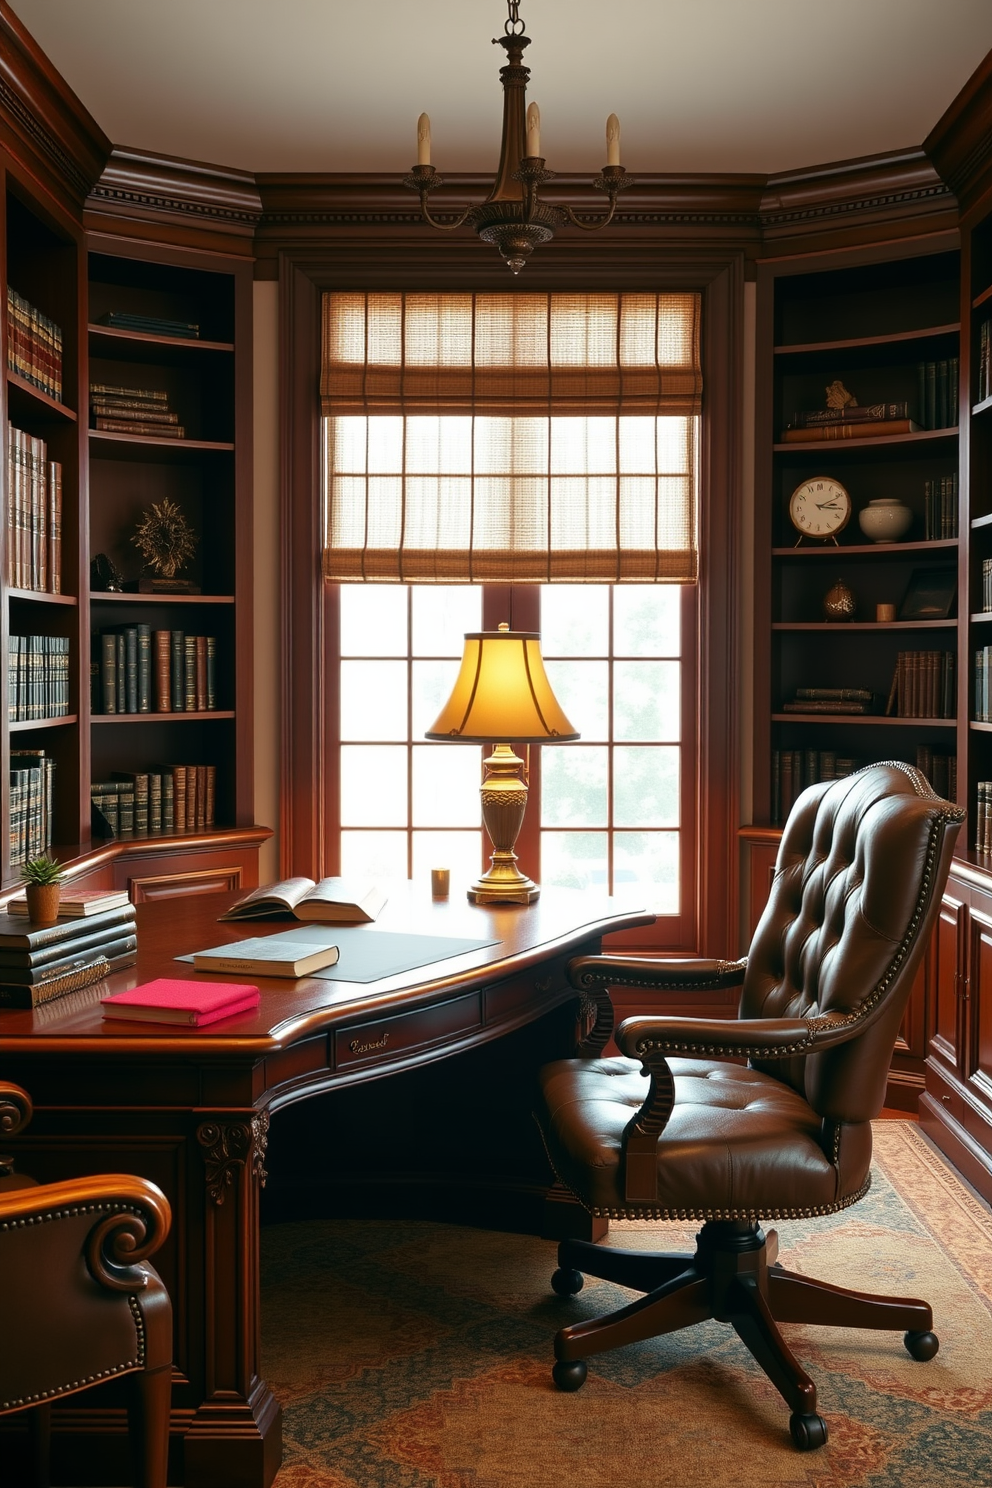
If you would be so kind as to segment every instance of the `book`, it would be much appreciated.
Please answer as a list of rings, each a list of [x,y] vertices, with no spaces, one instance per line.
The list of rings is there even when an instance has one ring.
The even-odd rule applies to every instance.
[[[30,986],[41,984],[57,973],[77,969],[100,955],[109,960],[137,952],[137,939],[133,925],[120,927],[123,933],[111,939],[104,935],[87,938],[87,942],[80,946],[74,943],[53,949],[51,953],[35,952],[39,964],[27,965],[14,964],[5,958],[0,963],[0,984]]]
[[[70,890],[61,892],[59,907],[59,919],[68,918],[86,917],[98,914],[104,911],[129,905],[127,891],[91,890]],[[26,897],[12,900],[8,907],[8,912],[15,915],[27,916],[27,906]]]
[[[871,704],[863,701],[847,701],[839,699],[800,699],[793,701],[785,701],[782,706],[782,711],[790,713],[865,715],[871,713]]]
[[[219,917],[220,921],[271,917],[288,914],[300,920],[339,923],[374,922],[386,901],[386,895],[375,885],[351,882],[337,877],[329,877],[317,882],[301,876],[256,888]]]
[[[790,421],[789,428],[810,428],[838,423],[873,422],[897,419],[905,419],[910,416],[908,403],[904,401],[895,403],[879,403],[867,405],[857,405],[838,410],[832,409],[822,409],[796,412]]]
[[[254,975],[299,978],[334,965],[338,961],[339,951],[336,944],[295,939],[293,931],[264,937],[255,937],[194,953],[193,963],[196,970],[210,972],[248,972]]]
[[[0,914],[0,949],[36,950],[44,946],[68,942],[90,935],[95,929],[135,922],[135,907],[129,903],[115,909],[101,911],[82,919],[61,919],[50,925],[33,926],[31,922],[10,914]]]
[[[117,966],[113,966],[105,955],[101,954],[88,959],[81,957],[79,963],[53,972],[43,980],[30,986],[21,986],[0,982],[0,1007],[36,1008],[67,994],[81,989],[107,977]]]
[[[921,432],[921,427],[916,421],[906,418],[871,421],[822,424],[815,427],[803,428],[790,427],[782,431],[781,442],[786,443],[837,441],[848,439],[860,439],[890,436]]]
[[[142,984],[130,990],[102,998],[103,1017],[174,1024],[201,1027],[256,1008],[260,1001],[259,988],[249,984],[207,983],[161,978]]]

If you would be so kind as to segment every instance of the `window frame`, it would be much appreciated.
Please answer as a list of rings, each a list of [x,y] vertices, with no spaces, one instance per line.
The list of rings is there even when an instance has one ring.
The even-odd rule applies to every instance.
[[[316,395],[320,364],[320,294],[329,288],[505,288],[504,268],[485,259],[473,238],[452,239],[442,246],[409,228],[350,235],[280,252],[280,345],[283,707],[280,806],[281,873],[317,877],[333,871],[338,782],[332,742],[338,726],[334,671],[338,637],[336,592],[321,577],[322,528],[320,410]],[[617,233],[603,257],[591,258],[588,246],[561,240],[534,268],[527,287],[543,288],[560,281],[596,288],[688,288],[702,291],[702,356],[704,392],[700,431],[700,570],[696,648],[699,684],[696,723],[698,774],[694,924],[678,951],[733,956],[739,947],[738,866],[739,795],[738,594],[743,433],[742,358],[744,255],[739,247],[713,247],[696,254],[668,228],[645,235]],[[642,933],[633,932],[623,949],[633,949]]]

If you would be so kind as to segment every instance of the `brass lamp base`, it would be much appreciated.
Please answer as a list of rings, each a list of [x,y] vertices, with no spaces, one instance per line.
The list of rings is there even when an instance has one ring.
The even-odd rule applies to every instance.
[[[533,903],[539,896],[541,888],[517,868],[517,857],[513,849],[526,811],[528,787],[521,775],[525,765],[508,744],[498,744],[484,763],[486,772],[481,789],[482,813],[485,826],[493,845],[490,868],[467,890],[468,901],[479,904]]]

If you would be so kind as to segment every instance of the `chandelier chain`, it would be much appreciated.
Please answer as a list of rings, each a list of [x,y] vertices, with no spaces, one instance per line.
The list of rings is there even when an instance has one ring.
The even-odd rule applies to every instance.
[[[507,0],[508,10],[508,18],[504,25],[504,31],[507,36],[522,35],[526,25],[519,15],[519,0]]]

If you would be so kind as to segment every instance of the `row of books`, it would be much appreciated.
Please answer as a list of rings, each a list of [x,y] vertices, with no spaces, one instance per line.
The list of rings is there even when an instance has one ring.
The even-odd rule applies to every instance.
[[[9,845],[11,866],[15,867],[48,851],[52,845],[53,799],[55,763],[43,749],[12,749],[10,753],[9,782]]]
[[[843,778],[861,767],[863,761],[852,756],[839,755],[833,750],[801,749],[797,750],[772,750],[772,783],[771,818],[773,826],[783,824],[801,791],[810,785]]]
[[[986,319],[980,327],[977,378],[977,402],[982,403],[992,396],[992,319]]]
[[[958,422],[959,358],[955,357],[944,360],[917,363],[917,420],[924,430],[929,430],[955,427]]]
[[[69,638],[60,636],[26,636],[10,635],[8,639],[8,718],[10,722],[34,721],[66,716],[69,712]]]
[[[45,441],[16,428],[8,422],[8,473],[6,497],[7,561],[7,582],[11,587],[55,594],[61,593],[62,468],[61,462],[49,460]]]
[[[215,827],[216,765],[169,765],[138,772],[113,772],[110,779],[92,783],[93,832],[101,836],[119,838],[205,830]]]
[[[899,652],[885,711],[886,715],[907,718],[953,718],[956,714],[955,654],[950,651],[929,650]]]
[[[954,474],[926,480],[924,486],[924,540],[931,541],[958,537],[958,474]]]
[[[120,894],[109,894],[106,899],[107,907],[89,915],[60,918],[53,925],[37,926],[23,915],[0,916],[0,1006],[36,1007],[109,975],[113,971],[135,964],[138,955],[135,908]]]
[[[955,800],[957,792],[957,759],[956,754],[933,750],[930,746],[921,745],[916,748],[915,766],[926,777],[937,794],[949,800]]]
[[[149,437],[184,439],[186,430],[179,423],[178,414],[168,407],[168,393],[161,390],[95,383],[90,385],[90,411],[93,427],[99,431],[134,434]]]
[[[44,315],[8,285],[7,294],[7,331],[8,367],[18,375],[39,388],[55,400],[63,401],[62,372],[62,330],[50,318]]]
[[[102,714],[216,711],[216,636],[191,635],[179,630],[152,630],[147,623],[102,630],[94,641],[96,656],[92,665],[93,686],[92,709]]]
[[[150,335],[160,335],[186,339],[199,339],[200,329],[198,324],[174,318],[155,316],[123,311],[111,311],[100,315],[97,323],[113,328],[135,331]]]
[[[974,719],[979,722],[992,722],[992,646],[986,646],[974,651]]]
[[[793,415],[781,437],[783,443],[827,442],[848,439],[887,436],[917,431],[921,426],[910,419],[908,402],[897,402],[866,405],[850,405],[840,409],[800,411]]]
[[[982,613],[992,613],[992,558],[984,558],[982,562]]]
[[[992,853],[992,781],[977,781],[974,846],[976,851],[983,853]]]

